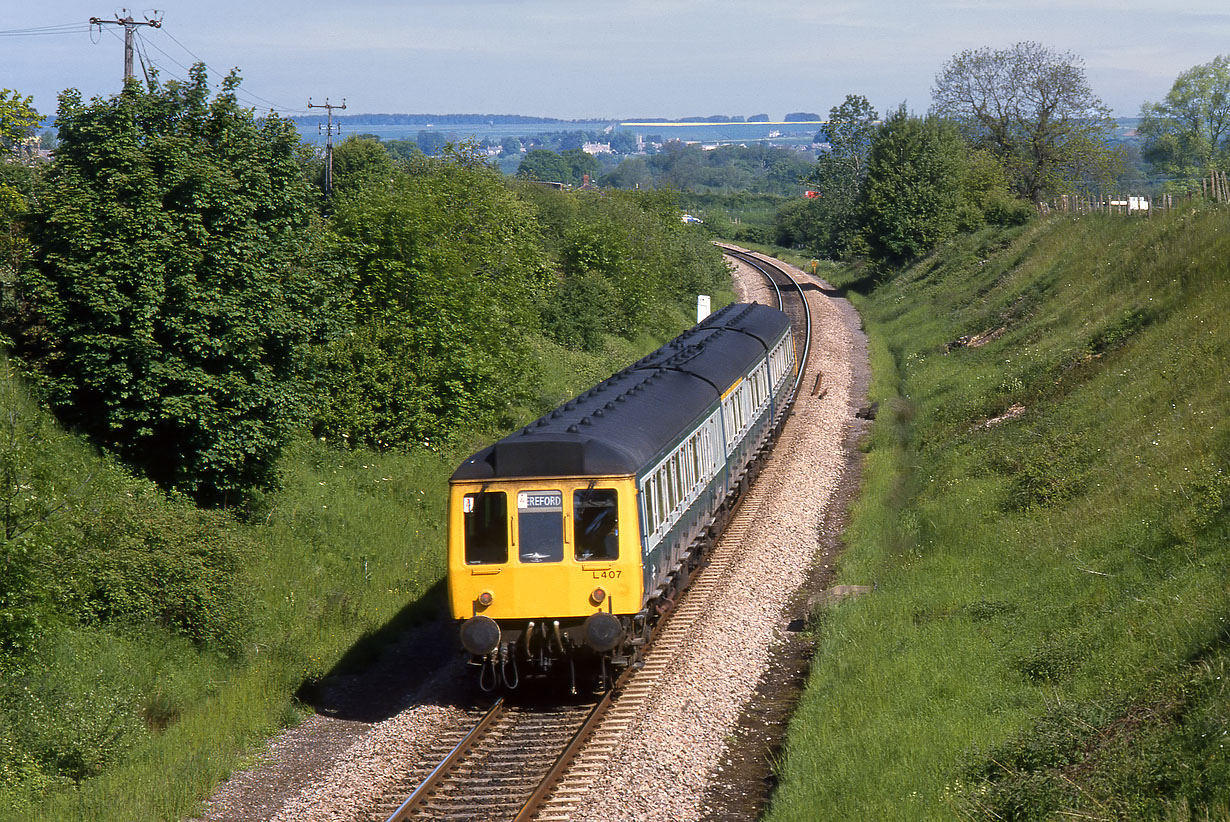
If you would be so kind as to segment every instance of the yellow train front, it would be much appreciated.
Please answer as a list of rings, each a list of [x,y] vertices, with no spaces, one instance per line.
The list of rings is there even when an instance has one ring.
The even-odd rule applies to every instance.
[[[728,306],[667,345],[547,415],[465,460],[450,480],[448,523],[448,588],[452,617],[460,622],[461,644],[480,668],[480,685],[487,690],[516,687],[526,676],[542,675],[566,661],[575,687],[577,663],[588,664],[605,680],[615,668],[636,663],[658,617],[669,609],[721,517],[744,484],[748,467],[781,424],[796,365],[787,318],[777,310],[753,304]]]

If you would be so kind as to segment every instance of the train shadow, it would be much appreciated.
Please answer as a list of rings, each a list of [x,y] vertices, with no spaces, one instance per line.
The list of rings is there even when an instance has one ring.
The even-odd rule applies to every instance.
[[[409,707],[429,705],[467,709],[490,704],[494,696],[479,689],[478,669],[469,665],[460,646],[455,623],[448,617],[446,584],[441,579],[417,601],[408,604],[383,626],[358,640],[326,675],[303,682],[294,695],[321,716],[369,724],[389,719]],[[567,667],[546,677],[524,677],[516,690],[500,692],[513,704],[529,709],[592,701],[595,688],[594,671],[578,670],[578,693],[573,695]]]
[[[879,280],[874,273],[866,273],[856,279],[837,287],[811,282],[805,282],[801,283],[802,290],[806,292],[817,292],[825,296],[834,298],[845,299],[852,293],[866,296],[879,284]]]
[[[440,580],[417,600],[408,604],[383,626],[358,640],[325,675],[303,682],[296,692],[296,697],[316,712],[333,718],[368,723],[380,722],[415,704],[431,704],[467,707],[478,698],[459,682],[466,666],[459,651],[454,626],[447,616],[447,595],[444,581]]]

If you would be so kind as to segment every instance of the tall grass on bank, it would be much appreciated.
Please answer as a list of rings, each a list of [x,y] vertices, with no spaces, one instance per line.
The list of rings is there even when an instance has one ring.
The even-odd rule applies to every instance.
[[[0,722],[0,820],[174,820],[190,816],[226,775],[254,760],[268,736],[300,719],[306,710],[294,697],[307,684],[379,654],[382,642],[395,639],[399,628],[440,615],[439,583],[444,571],[444,508],[448,475],[473,448],[499,434],[476,430],[449,443],[425,442],[410,452],[378,452],[305,438],[288,449],[280,465],[281,488],[257,499],[247,523],[232,522],[235,533],[255,546],[243,571],[250,597],[251,637],[236,659],[200,652],[181,638],[155,631],[137,638],[111,626],[65,629],[56,645],[55,668],[45,674],[47,719],[55,712],[52,698],[77,702],[80,708],[40,728],[9,728]],[[601,351],[582,354],[540,339],[532,353],[543,376],[532,406],[511,411],[522,423],[588,387],[662,343],[647,336],[634,341],[610,337]],[[9,745],[37,734],[58,733],[86,750],[81,735],[108,738],[105,726],[121,703],[146,706],[132,716],[138,726],[96,762],[86,763],[80,782],[41,779],[35,759]],[[684,328],[692,318],[682,307],[675,316],[658,318],[663,328]]]
[[[1060,218],[964,239],[897,275],[859,301],[872,338],[875,395],[883,410],[869,441],[866,484],[847,532],[840,582],[877,584],[875,593],[817,614],[818,653],[807,692],[792,725],[770,820],[839,819],[1225,819],[1230,811],[1230,534],[1230,275],[1230,214],[1219,208],[1139,221],[1115,216]]]

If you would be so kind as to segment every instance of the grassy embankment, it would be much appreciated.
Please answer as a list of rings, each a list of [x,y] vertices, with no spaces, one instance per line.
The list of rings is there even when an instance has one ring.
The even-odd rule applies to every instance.
[[[856,300],[870,330],[878,419],[867,443],[866,485],[854,512],[838,581],[877,585],[874,593],[816,614],[818,649],[809,687],[792,725],[769,821],[823,819],[1230,819],[1230,314],[1230,215],[1223,208],[1140,219],[1115,216],[1060,218],[962,239]]]
[[[0,762],[0,820],[175,820],[191,815],[217,782],[261,750],[265,737],[305,715],[294,695],[301,686],[329,673],[344,659],[352,662],[373,654],[402,627],[437,616],[441,603],[446,478],[476,443],[495,437],[494,432],[473,432],[472,438],[443,448],[432,446],[405,453],[339,449],[334,445],[304,439],[287,453],[281,465],[282,489],[256,501],[257,516],[247,523],[230,522],[231,534],[250,543],[243,595],[254,624],[246,650],[238,660],[200,653],[181,637],[155,631],[137,638],[114,626],[60,628],[46,657],[47,675],[26,678],[34,693],[7,694],[24,717],[30,704],[38,710],[0,730],[0,747],[17,738],[35,756],[97,758],[82,764],[83,779],[46,781],[33,761],[10,749]],[[632,341],[611,337],[601,353],[577,353],[541,340],[536,349],[543,378],[534,407],[518,413],[525,420],[599,381],[662,342],[648,337]],[[79,493],[81,506],[106,506],[110,496],[159,494],[93,453],[84,443],[57,431],[44,414],[22,399],[21,414],[41,416],[41,453],[48,472],[62,470],[93,477]],[[192,517],[185,502],[181,514],[155,501],[140,510],[142,516]],[[685,309],[669,320],[682,329],[690,321]]]

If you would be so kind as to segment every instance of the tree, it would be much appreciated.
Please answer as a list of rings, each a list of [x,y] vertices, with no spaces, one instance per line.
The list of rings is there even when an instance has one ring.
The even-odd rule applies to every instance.
[[[1108,109],[1089,88],[1080,59],[1070,53],[1057,53],[1035,42],[1023,42],[999,51],[988,48],[963,51],[947,61],[935,79],[932,113],[954,119],[971,142],[991,150],[1004,165],[1014,189],[1020,197],[1038,202],[1047,194],[1070,188],[1075,181],[1106,176],[1116,163],[1116,156],[1106,143],[1112,127]]]
[[[412,140],[384,140],[381,144],[390,157],[401,162],[409,163],[415,158],[423,155],[416,142]]]
[[[333,242],[353,279],[346,293],[355,318],[354,331],[314,350],[312,374],[317,401],[313,421],[315,433],[334,441],[382,447],[408,445],[443,439],[460,424],[497,426],[530,389],[533,358],[524,346],[525,332],[536,326],[535,304],[549,286],[533,210],[508,190],[505,179],[465,147],[450,146],[436,158],[421,155],[387,185],[368,188],[362,197],[340,197],[330,228]]]
[[[963,192],[965,144],[952,124],[933,117],[924,120],[909,115],[903,106],[890,116],[879,132],[868,157],[867,174],[860,198],[858,217],[869,257],[875,261],[897,264],[919,256],[954,234],[957,228]]]
[[[334,193],[339,196],[355,195],[369,185],[388,182],[398,169],[396,162],[377,138],[351,136],[335,147],[333,154],[333,181]],[[324,179],[324,168],[317,176],[317,184],[323,191]]]
[[[566,183],[571,182],[571,169],[567,161],[556,152],[544,149],[530,149],[522,159],[518,167],[517,176],[522,178],[544,182],[553,182]]]
[[[591,155],[578,148],[570,148],[558,153],[544,149],[533,149],[527,152],[518,167],[517,176],[526,179],[536,180],[542,182],[556,182],[575,185],[581,185],[586,174],[591,181],[596,179],[601,170],[601,164]]]
[[[813,170],[802,181],[817,192],[825,231],[815,251],[834,257],[841,257],[850,252],[857,235],[856,207],[866,170],[866,163],[877,128],[878,114],[865,97],[849,94],[842,104],[831,109],[825,130],[831,150],[820,155]]]
[[[1144,139],[1143,156],[1157,171],[1182,178],[1200,177],[1213,168],[1226,168],[1230,163],[1230,56],[1222,55],[1208,63],[1195,66],[1179,75],[1165,99],[1159,103],[1145,103],[1141,109],[1141,121],[1138,132]]]
[[[33,108],[33,100],[31,96],[23,97],[11,89],[0,89],[0,148],[10,152],[16,150],[21,144],[41,123],[44,118]]]
[[[419,150],[428,155],[434,155],[440,152],[451,142],[448,136],[437,131],[420,130],[417,135],[415,141]]]
[[[166,487],[177,488],[207,502],[224,502],[272,480],[274,460],[301,416],[300,375],[305,347],[332,312],[323,309],[333,288],[306,266],[312,215],[298,135],[292,123],[271,114],[259,123],[235,101],[240,77],[232,72],[212,102],[204,66],[196,65],[188,82],[142,87],[133,80],[119,95],[85,104],[75,89],[62,93],[57,122],[61,142],[31,221],[32,261],[22,275],[29,312],[19,324],[20,354],[41,374],[40,385],[58,416]]]
[[[818,199],[799,198],[789,201],[778,209],[774,217],[774,241],[779,245],[789,248],[807,249],[811,248],[818,249],[824,246],[829,237],[830,215],[826,211],[823,203]]]
[[[594,181],[602,170],[601,165],[595,157],[579,148],[563,150],[560,155],[568,164],[570,172],[570,181],[574,184],[583,184],[587,176],[590,181]]]
[[[518,137],[512,136],[506,136],[501,141],[500,156],[503,157],[515,154],[519,154],[522,150],[522,142]]]
[[[631,154],[635,152],[637,147],[637,139],[635,134],[630,131],[615,131],[609,135],[609,142],[613,153],[618,154]]]

